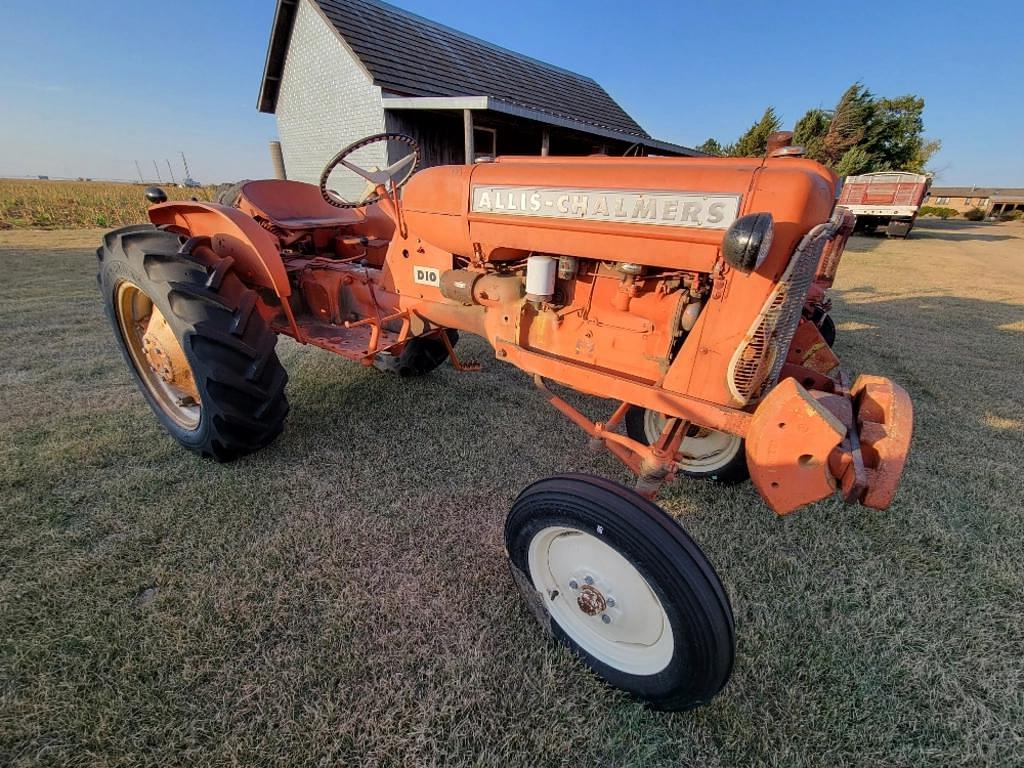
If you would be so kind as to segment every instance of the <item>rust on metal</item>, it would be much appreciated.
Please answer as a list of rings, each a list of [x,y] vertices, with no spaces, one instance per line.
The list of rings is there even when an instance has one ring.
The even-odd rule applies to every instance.
[[[779,514],[787,514],[805,505],[830,496],[836,490],[836,481],[830,470],[830,455],[846,435],[847,427],[794,379],[785,379],[773,389],[761,403],[755,413],[746,441],[746,457],[752,481],[772,509]]]
[[[787,358],[786,363],[805,368],[827,377],[835,373],[839,367],[839,359],[835,354],[822,336],[818,327],[810,321],[802,317],[793,338]]]
[[[577,604],[581,611],[588,615],[593,616],[605,611],[607,607],[607,602],[601,591],[592,585],[585,584],[580,587],[580,592],[577,598]]]
[[[142,348],[151,369],[165,382],[180,390],[195,402],[199,402],[199,394],[190,365],[173,331],[160,311],[154,305],[142,340]]]
[[[851,387],[868,487],[858,501],[866,506],[883,510],[891,505],[906,463],[913,430],[913,408],[909,395],[903,388],[886,378],[861,374]]]

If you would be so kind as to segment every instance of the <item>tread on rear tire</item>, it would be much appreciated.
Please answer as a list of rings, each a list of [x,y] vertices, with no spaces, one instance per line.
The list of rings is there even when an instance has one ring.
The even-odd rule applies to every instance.
[[[214,256],[205,238],[188,238],[147,225],[136,225],[109,232],[97,252],[99,271],[97,278],[116,341],[141,391],[166,430],[186,448],[219,461],[231,461],[266,446],[282,431],[289,408],[285,392],[287,375],[275,352],[276,338],[256,309],[256,294],[232,272],[232,259]],[[186,358],[200,397],[198,426],[189,430],[169,416],[137,368],[118,318],[114,295],[125,281],[138,288],[164,316]]]

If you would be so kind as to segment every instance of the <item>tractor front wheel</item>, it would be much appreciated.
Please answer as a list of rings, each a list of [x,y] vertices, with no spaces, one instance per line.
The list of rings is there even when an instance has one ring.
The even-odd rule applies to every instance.
[[[543,627],[581,658],[601,678],[658,709],[682,710],[708,703],[726,684],[732,669],[735,644],[732,610],[719,578],[699,547],[667,513],[634,491],[604,479],[583,475],[560,475],[541,480],[523,491],[515,502],[506,522],[505,539],[513,576]]]
[[[694,479],[708,479],[725,484],[741,482],[749,476],[746,463],[745,448],[742,437],[696,425],[690,425],[680,445],[678,467],[680,474]],[[661,413],[633,405],[627,412],[625,419],[626,430],[629,437],[647,445],[652,445],[658,440],[666,424],[666,417]]]
[[[824,313],[817,324],[820,333],[828,346],[833,348],[835,343],[837,330],[834,321],[829,313]]]
[[[373,362],[374,366],[380,370],[397,375],[402,378],[425,376],[445,362],[449,357],[448,348],[441,339],[435,336],[413,338],[405,343],[400,354],[378,353]],[[453,329],[445,329],[439,332],[446,334],[452,347],[458,343],[459,337],[458,331]]]
[[[289,409],[284,390],[288,378],[275,353],[276,338],[256,309],[256,295],[233,273],[231,260],[216,257],[206,238],[188,238],[147,225],[129,227],[109,233],[98,251],[100,288],[117,343],[143,395],[167,431],[186,448],[219,461],[227,461],[255,451],[272,441],[281,431]]]

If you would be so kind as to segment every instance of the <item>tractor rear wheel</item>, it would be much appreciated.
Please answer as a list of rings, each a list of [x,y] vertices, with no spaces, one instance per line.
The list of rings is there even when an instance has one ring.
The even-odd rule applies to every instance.
[[[746,463],[744,440],[738,436],[692,424],[681,442],[679,451],[681,458],[677,465],[680,474],[695,479],[706,479],[725,484],[741,482],[749,476]],[[665,427],[666,417],[655,411],[634,406],[628,410],[625,419],[626,430],[629,437],[648,446],[655,443]]]
[[[269,444],[281,431],[289,409],[284,390],[288,378],[275,353],[276,337],[256,310],[256,295],[232,272],[232,261],[215,256],[207,238],[187,238],[147,225],[128,227],[107,234],[97,253],[99,264],[98,281],[118,345],[142,393],[166,430],[186,448],[219,461],[233,460]]]
[[[726,684],[733,665],[735,645],[732,609],[718,576],[700,548],[667,513],[632,490],[605,479],[583,475],[560,475],[541,480],[520,493],[506,521],[505,540],[514,578],[543,627],[575,653],[604,680],[661,710],[682,710],[708,703]]]

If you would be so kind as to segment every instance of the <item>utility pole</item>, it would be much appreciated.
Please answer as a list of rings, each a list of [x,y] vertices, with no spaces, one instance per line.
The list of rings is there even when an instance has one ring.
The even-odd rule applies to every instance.
[[[169,159],[165,159],[171,179],[173,185],[177,186],[177,184]]]
[[[153,160],[153,164],[156,175],[156,176],[158,183],[162,183],[162,181],[157,164],[155,160]]]
[[[140,166],[138,160],[134,161],[136,167],[140,182],[140,183],[144,183],[144,180],[142,175]]]

